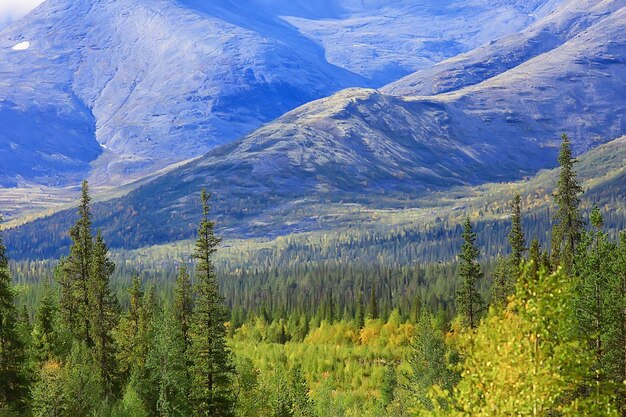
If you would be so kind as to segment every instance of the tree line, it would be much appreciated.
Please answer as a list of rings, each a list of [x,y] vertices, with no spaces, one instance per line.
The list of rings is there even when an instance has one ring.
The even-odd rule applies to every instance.
[[[139,276],[131,277],[123,303],[110,282],[116,268],[100,231],[94,233],[88,184],[83,182],[77,222],[70,228],[70,253],[59,260],[50,279],[43,280],[33,319],[27,310],[18,308],[4,243],[0,245],[0,415],[69,416],[98,415],[127,416],[315,416],[347,414],[344,408],[334,402],[332,388],[314,400],[309,377],[298,364],[271,373],[271,391],[261,389],[258,364],[239,356],[234,347],[246,351],[260,342],[278,346],[315,343],[315,339],[350,340],[351,346],[372,345],[372,338],[386,338],[388,344],[404,347],[401,355],[370,359],[385,368],[375,395],[377,406],[361,415],[433,416],[552,415],[626,415],[624,383],[626,379],[626,232],[614,240],[603,230],[604,220],[599,208],[592,209],[587,230],[580,208],[582,189],[578,183],[569,139],[564,135],[559,159],[560,173],[554,198],[557,206],[550,246],[525,237],[521,196],[512,200],[507,253],[485,268],[471,217],[465,218],[460,235],[462,242],[457,262],[430,270],[434,277],[453,276],[440,300],[420,296],[419,291],[401,297],[402,290],[425,278],[425,270],[389,274],[383,285],[358,272],[349,295],[342,291],[317,293],[318,306],[306,305],[307,297],[286,292],[259,298],[254,308],[226,307],[214,259],[220,241],[210,218],[210,194],[201,190],[201,213],[192,265],[181,264],[170,291],[160,291],[154,286],[146,287]]]

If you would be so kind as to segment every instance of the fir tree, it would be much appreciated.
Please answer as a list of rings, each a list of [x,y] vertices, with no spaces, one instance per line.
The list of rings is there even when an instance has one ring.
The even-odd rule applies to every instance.
[[[363,292],[359,290],[359,294],[357,299],[357,303],[355,315],[357,324],[359,329],[363,328],[365,324],[365,310]]]
[[[185,264],[181,264],[177,278],[174,297],[174,311],[177,319],[180,324],[184,342],[185,350],[187,350],[190,344],[189,331],[193,309],[192,288],[190,277]]]
[[[76,340],[84,340],[89,346],[93,343],[90,338],[90,322],[88,285],[91,267],[93,244],[91,212],[89,190],[87,181],[83,181],[82,185],[80,205],[78,211],[79,219],[70,229],[69,233],[72,243],[69,256],[62,259],[60,264],[61,272],[58,276],[61,291],[60,309],[69,328]]]
[[[511,262],[515,272],[515,279],[521,264],[524,259],[524,255],[527,250],[525,237],[522,226],[521,205],[521,197],[517,192],[511,206],[512,212],[512,225],[511,230],[508,236],[509,243],[511,247]]]
[[[150,374],[149,383],[158,388],[158,398],[156,406],[156,415],[163,417],[185,416],[190,415],[189,404],[189,391],[190,387],[185,356],[186,347],[180,323],[176,316],[176,312],[168,308],[163,311],[156,319],[155,331],[148,355],[147,364]]]
[[[225,339],[226,333],[225,323],[227,315],[219,291],[215,270],[212,259],[221,240],[214,235],[214,222],[209,220],[209,196],[203,188],[201,195],[203,215],[199,228],[194,257],[197,261],[196,272],[196,299],[192,324],[192,341],[190,352],[193,363],[191,371],[192,379],[192,395],[195,407],[196,415],[216,417],[230,416],[234,415],[234,405],[232,389],[232,377],[234,370],[231,360],[231,355]]]
[[[434,327],[429,313],[423,310],[416,325],[415,337],[412,343],[411,350],[408,362],[412,369],[412,373],[409,387],[415,395],[420,407],[430,410],[433,406],[431,399],[428,394],[431,387],[436,385],[443,389],[451,390],[458,378],[448,365],[448,349],[444,341],[442,332]]]
[[[514,287],[513,281],[510,278],[510,266],[512,266],[506,258],[499,256],[496,260],[496,267],[493,274],[492,295],[491,302],[494,307],[501,309],[506,305],[508,297],[512,294]]]
[[[9,272],[8,259],[6,255],[6,249],[0,234],[0,412],[9,414],[10,410],[21,411],[25,408],[28,391],[28,382],[25,370],[25,346],[18,330],[18,314],[14,304],[15,294],[11,277]]]
[[[100,373],[100,378],[104,385],[105,393],[110,394],[116,392],[115,380],[117,372],[115,358],[116,352],[113,337],[113,332],[119,321],[119,307],[117,299],[112,293],[109,286],[110,278],[114,271],[115,265],[108,257],[108,250],[100,232],[98,232],[93,246],[89,284],[90,339],[93,343],[93,354]]]
[[[477,288],[478,282],[482,279],[483,275],[478,260],[480,252],[476,245],[476,235],[473,231],[471,222],[468,217],[464,223],[462,237],[464,241],[461,249],[459,269],[461,284],[457,297],[457,308],[462,317],[463,323],[473,329],[477,327],[479,320],[479,315],[483,309],[483,301]]]
[[[55,358],[59,353],[59,337],[56,328],[57,304],[54,292],[48,280],[44,280],[42,287],[42,297],[36,310],[32,336],[33,342],[33,346],[35,357],[40,364]]]
[[[622,352],[620,335],[622,328],[621,312],[623,300],[621,296],[621,278],[615,267],[618,254],[617,247],[601,229],[603,225],[603,217],[596,206],[591,213],[590,218],[594,231],[583,233],[574,262],[575,306],[579,338],[589,344],[585,348],[593,353],[592,367],[595,379],[589,388],[598,391],[617,392],[623,388],[622,373],[619,365],[622,358]]]
[[[557,207],[557,211],[554,217],[553,240],[552,248],[554,261],[563,267],[566,274],[571,274],[577,245],[580,241],[583,225],[583,221],[579,211],[580,195],[583,191],[577,180],[574,166],[577,161],[572,155],[571,145],[567,135],[563,134],[561,147],[558,159],[560,167],[560,172],[554,197]]]
[[[136,274],[132,280],[132,286],[128,291],[130,296],[129,309],[122,317],[118,326],[115,332],[115,337],[118,348],[117,357],[119,370],[125,379],[129,378],[140,361],[140,344],[138,339],[140,314],[141,313],[144,294],[142,288],[142,281]]]

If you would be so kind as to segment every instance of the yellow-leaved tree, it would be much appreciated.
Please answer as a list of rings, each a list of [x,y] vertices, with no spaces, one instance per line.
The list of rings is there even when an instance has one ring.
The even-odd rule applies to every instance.
[[[581,394],[579,388],[592,379],[589,356],[575,337],[572,329],[574,314],[571,301],[572,291],[569,281],[562,272],[552,273],[543,270],[534,278],[529,276],[527,267],[526,276],[518,281],[515,295],[510,298],[507,306],[503,311],[492,310],[475,331],[469,329],[459,337],[459,348],[463,359],[461,363],[461,380],[451,394],[435,387],[431,390],[434,397],[435,410],[418,410],[418,415],[483,417],[506,416],[618,416],[617,412],[609,400],[610,393],[597,392]]]

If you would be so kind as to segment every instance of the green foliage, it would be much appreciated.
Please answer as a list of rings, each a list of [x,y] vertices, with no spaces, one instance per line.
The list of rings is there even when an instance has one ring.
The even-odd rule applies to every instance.
[[[113,338],[113,333],[119,321],[119,308],[118,301],[109,288],[109,280],[115,266],[108,258],[107,254],[108,250],[101,235],[98,231],[93,247],[88,293],[90,320],[89,334],[93,345],[92,350],[95,361],[98,365],[98,369],[106,394],[112,394],[119,389],[117,378],[116,349]]]
[[[191,329],[191,345],[189,351],[191,361],[192,395],[196,414],[201,416],[224,417],[234,415],[234,400],[232,390],[232,375],[234,368],[231,361],[229,348],[226,344],[226,329],[224,324],[226,320],[226,311],[220,294],[212,258],[220,241],[214,234],[214,223],[208,219],[209,211],[208,201],[210,197],[203,188],[201,195],[203,214],[199,228],[194,257],[197,261],[196,276],[197,281],[195,307]]]
[[[6,250],[0,234],[0,409],[9,410],[20,412],[25,408],[28,394],[27,377],[25,365],[26,360],[24,339],[20,333],[17,311],[14,304],[15,293],[8,266],[8,259],[6,255]]]
[[[434,327],[432,318],[428,312],[422,311],[415,330],[415,337],[412,343],[412,347],[408,361],[411,367],[410,384],[409,388],[418,406],[424,409],[432,409],[433,407],[429,393],[431,386],[438,386],[449,391],[455,386],[458,377],[451,367],[455,361],[455,355],[446,344],[441,330]]]
[[[459,270],[459,274],[461,281],[457,296],[457,308],[463,320],[464,324],[473,329],[478,326],[480,313],[483,309],[484,303],[477,287],[479,281],[484,277],[478,262],[480,251],[476,245],[476,235],[473,231],[471,222],[468,217],[464,223],[462,235],[464,242],[461,248]]]
[[[583,191],[578,181],[574,166],[577,160],[573,158],[570,141],[567,135],[563,134],[561,147],[558,159],[560,167],[559,178],[556,185],[556,191],[554,197],[557,207],[557,211],[554,217],[553,242],[552,249],[555,262],[562,266],[567,274],[571,274],[573,267],[575,252],[581,237],[582,230],[584,223],[579,208],[581,202],[580,195]]]
[[[604,392],[615,393],[615,398],[623,398],[624,390],[624,345],[623,331],[625,301],[623,287],[623,276],[620,270],[618,245],[610,240],[607,234],[602,231],[603,219],[599,209],[595,208],[591,214],[591,223],[594,230],[583,233],[574,264],[575,282],[574,304],[576,311],[577,337],[586,344],[583,349],[592,353],[591,369],[593,373],[593,379],[586,382],[585,391],[599,393]]]
[[[190,411],[189,394],[190,386],[189,375],[187,367],[185,342],[181,324],[177,319],[174,311],[170,308],[165,308],[154,320],[154,336],[151,341],[147,359],[147,366],[150,376],[147,382],[158,389],[158,398],[156,406],[156,415],[162,417],[179,417],[191,415]]]

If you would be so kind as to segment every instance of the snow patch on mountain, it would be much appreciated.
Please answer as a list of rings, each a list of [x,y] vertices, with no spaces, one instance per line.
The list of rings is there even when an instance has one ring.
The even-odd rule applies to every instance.
[[[13,46],[11,49],[15,51],[21,51],[29,49],[30,45],[30,42],[26,41],[22,42],[21,42]]]

